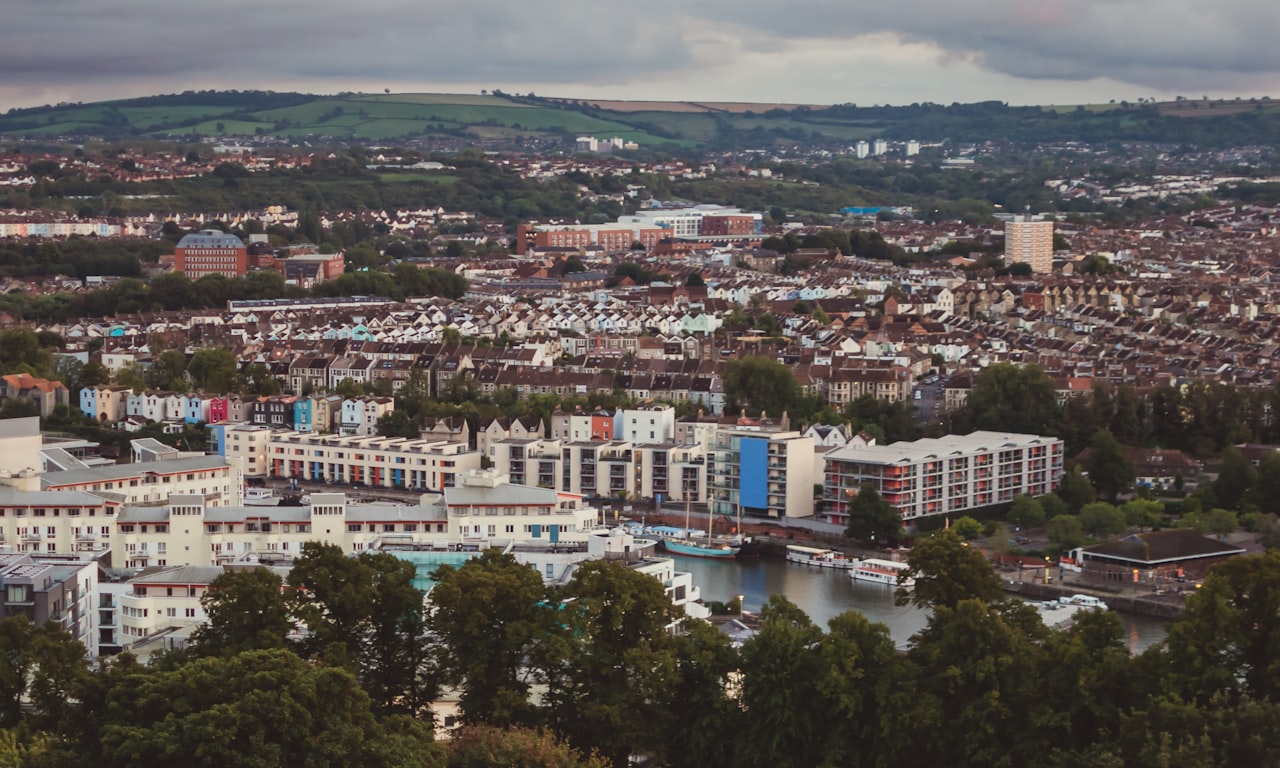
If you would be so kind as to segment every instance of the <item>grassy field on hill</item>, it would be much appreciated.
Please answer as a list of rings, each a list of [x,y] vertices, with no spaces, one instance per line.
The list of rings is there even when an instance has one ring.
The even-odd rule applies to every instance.
[[[196,139],[275,136],[302,141],[383,142],[416,138],[440,138],[516,147],[530,140],[567,146],[576,136],[619,137],[646,147],[714,149],[764,148],[789,145],[836,146],[876,137],[901,140],[980,142],[1139,141],[1221,147],[1272,143],[1280,131],[1280,103],[1268,100],[1187,100],[1159,103],[1010,107],[1001,103],[861,107],[849,104],[820,107],[785,104],[751,104],[722,102],[586,101],[491,94],[343,94],[328,96],[248,91],[207,91],[120,101],[11,110],[0,117],[0,136],[23,136],[47,140]]]

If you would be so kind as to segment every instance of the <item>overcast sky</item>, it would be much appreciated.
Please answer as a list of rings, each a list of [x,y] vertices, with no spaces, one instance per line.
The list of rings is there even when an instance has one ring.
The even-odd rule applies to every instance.
[[[1280,46],[1271,38],[1280,26],[1280,3],[1257,0],[971,0],[770,0],[653,0],[632,4],[578,0],[366,0],[339,4],[330,0],[235,0],[176,4],[168,0],[12,0],[0,36],[0,109],[68,101],[89,101],[211,88],[315,92],[360,91],[477,92],[482,88],[579,98],[883,104],[999,100],[1015,104],[1104,102],[1144,97],[1280,95]]]

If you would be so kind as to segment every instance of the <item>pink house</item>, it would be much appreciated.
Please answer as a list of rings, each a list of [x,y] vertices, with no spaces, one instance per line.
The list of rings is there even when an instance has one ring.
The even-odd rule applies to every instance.
[[[223,397],[211,397],[209,400],[209,410],[208,423],[212,424],[222,422],[226,420],[228,411],[227,398]]]

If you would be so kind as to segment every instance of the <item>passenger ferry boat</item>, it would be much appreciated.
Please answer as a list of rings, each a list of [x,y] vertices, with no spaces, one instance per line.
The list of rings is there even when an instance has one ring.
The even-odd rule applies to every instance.
[[[798,545],[787,545],[786,559],[790,562],[806,565],[843,570],[852,569],[859,561],[835,550],[817,548]]]
[[[900,581],[900,575],[909,568],[908,563],[870,558],[857,561],[850,571],[851,579],[907,588],[914,586],[914,579],[908,578]]]

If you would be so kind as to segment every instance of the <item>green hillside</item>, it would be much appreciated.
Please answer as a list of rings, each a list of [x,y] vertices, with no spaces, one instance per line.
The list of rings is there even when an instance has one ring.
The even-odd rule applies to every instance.
[[[272,136],[296,140],[355,142],[420,138],[515,146],[532,142],[564,144],[579,135],[619,137],[646,147],[717,149],[764,148],[789,145],[838,146],[876,137],[900,140],[983,142],[1130,141],[1196,145],[1211,148],[1271,144],[1280,132],[1280,104],[1269,100],[1180,102],[1036,107],[1011,107],[999,102],[943,105],[926,103],[900,107],[839,105],[829,107],[671,102],[590,102],[500,94],[342,94],[329,96],[251,91],[204,91],[120,101],[11,110],[0,118],[0,135],[46,139],[182,139],[218,137]]]

